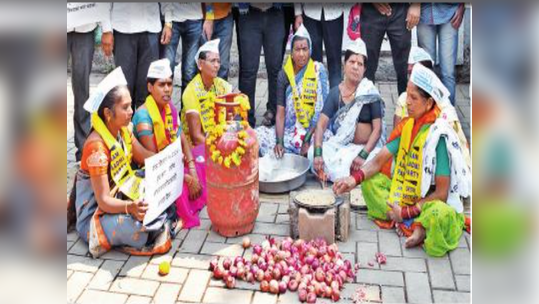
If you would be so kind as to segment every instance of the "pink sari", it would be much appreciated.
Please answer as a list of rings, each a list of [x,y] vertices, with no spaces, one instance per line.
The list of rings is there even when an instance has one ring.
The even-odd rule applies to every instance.
[[[181,196],[176,201],[176,212],[179,218],[183,220],[183,229],[188,229],[200,226],[200,220],[198,214],[201,209],[206,205],[207,199],[205,164],[205,145],[200,145],[192,148],[192,153],[199,182],[202,188],[202,195],[198,198],[194,200],[189,200],[189,190],[186,182],[184,182]],[[173,119],[173,125],[176,130],[179,130],[178,115],[177,109],[171,104],[171,107]],[[184,167],[184,174],[189,174],[188,167]],[[161,114],[164,122],[165,119],[165,113],[163,110]],[[202,159],[202,162],[197,161]],[[166,132],[168,137],[170,135]],[[179,139],[179,133],[178,135],[178,141]]]

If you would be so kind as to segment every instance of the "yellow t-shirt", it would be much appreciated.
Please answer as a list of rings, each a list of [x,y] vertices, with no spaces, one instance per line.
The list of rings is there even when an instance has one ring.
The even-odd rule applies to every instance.
[[[183,94],[182,99],[183,107],[182,105],[181,115],[182,127],[184,134],[189,135],[190,133],[189,128],[186,117],[186,114],[191,113],[195,113],[199,114],[201,124],[203,124],[202,116],[201,111],[201,102],[199,97],[201,94],[205,95],[212,94],[216,96],[227,94],[232,92],[232,85],[223,79],[218,77],[215,78],[213,86],[210,89],[210,91],[205,91],[202,83],[200,74],[197,75],[188,85],[185,90]],[[201,92],[197,93],[199,90],[203,90]],[[190,142],[190,136],[186,136],[189,138]]]

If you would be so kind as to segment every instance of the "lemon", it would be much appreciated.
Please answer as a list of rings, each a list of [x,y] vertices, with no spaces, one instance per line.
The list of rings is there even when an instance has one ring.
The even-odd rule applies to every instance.
[[[165,261],[165,262],[160,263],[159,268],[159,275],[164,276],[168,275],[170,271],[170,263]]]

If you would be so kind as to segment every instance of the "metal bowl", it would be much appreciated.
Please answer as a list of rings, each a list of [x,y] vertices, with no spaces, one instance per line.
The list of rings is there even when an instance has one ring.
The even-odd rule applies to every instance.
[[[294,154],[285,154],[282,159],[277,159],[267,156],[260,159],[259,166],[259,180],[260,192],[272,194],[285,193],[296,189],[302,186],[305,182],[310,166],[308,159]]]

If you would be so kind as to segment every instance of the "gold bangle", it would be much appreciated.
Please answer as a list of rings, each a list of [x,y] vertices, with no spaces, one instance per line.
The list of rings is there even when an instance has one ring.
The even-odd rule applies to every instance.
[[[126,215],[129,215],[128,208],[129,202],[126,202],[125,207],[125,211]]]

